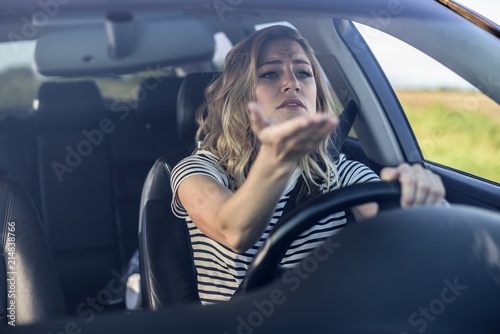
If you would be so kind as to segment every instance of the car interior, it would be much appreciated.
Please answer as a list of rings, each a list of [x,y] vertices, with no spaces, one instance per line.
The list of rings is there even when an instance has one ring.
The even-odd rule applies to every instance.
[[[244,297],[232,305],[215,306],[205,313],[195,308],[199,300],[186,227],[171,212],[170,170],[175,164],[194,150],[195,114],[204,99],[204,90],[222,68],[212,60],[215,33],[224,34],[233,46],[258,27],[275,23],[288,24],[296,28],[312,45],[336,100],[337,112],[345,122],[341,132],[355,131],[342,144],[342,152],[370,167],[377,173],[385,166],[394,166],[402,162],[420,163],[441,174],[448,193],[447,200],[453,205],[473,205],[482,209],[500,210],[498,185],[456,174],[443,166],[429,164],[424,159],[402,108],[376,60],[350,19],[370,23],[371,17],[355,17],[360,12],[351,4],[338,4],[336,13],[322,13],[316,4],[306,16],[298,6],[279,13],[275,7],[262,9],[234,0],[238,5],[214,14],[201,5],[155,6],[130,5],[133,18],[116,9],[89,8],[86,16],[76,7],[63,9],[50,25],[41,28],[33,66],[46,79],[39,86],[30,108],[1,111],[0,116],[0,206],[4,218],[0,226],[4,266],[0,265],[0,327],[9,323],[9,288],[12,276],[8,266],[13,254],[6,245],[15,230],[16,317],[19,324],[35,324],[44,320],[67,316],[92,322],[94,332],[113,330],[104,320],[92,321],[99,315],[114,313],[112,321],[124,321],[119,315],[137,313],[136,321],[154,321],[175,331],[185,330],[184,325],[200,330],[189,320],[192,315],[210,323],[225,311],[236,319],[239,312],[246,312]],[[136,85],[134,100],[106,96],[94,79],[107,75],[118,76],[151,70],[155,66],[172,69],[168,77],[153,70]],[[133,271],[141,274],[142,311],[178,307],[182,310],[164,316],[126,310],[124,302],[127,278]],[[12,21],[25,14],[20,5],[11,11],[0,11],[1,31],[18,31]],[[352,290],[357,301],[370,292],[369,300],[376,300],[375,282],[389,289],[398,283],[383,275],[375,277],[371,292],[365,289]],[[465,68],[453,57],[448,65],[464,76],[473,77],[472,70],[491,71],[492,59]],[[470,246],[476,239],[465,237],[451,244],[442,259],[456,258],[466,261],[468,255],[460,250],[460,244]],[[310,282],[300,294],[308,303],[303,308],[328,302],[326,296],[307,297],[315,285],[326,284],[323,277]],[[343,262],[340,255],[328,261],[354,275],[375,275],[375,268],[366,263],[366,271],[356,271]],[[260,301],[277,289],[286,289],[284,282],[275,282],[252,295]],[[496,237],[499,229],[491,224],[499,217],[477,212],[485,217],[484,230]],[[414,254],[420,245],[409,243],[416,220],[407,232],[401,232],[416,261],[423,259]],[[324,325],[329,312],[324,310],[315,314],[304,312],[318,326]],[[479,302],[494,286],[491,279],[475,298],[467,299],[467,305]],[[402,282],[426,266],[416,264],[396,277]],[[437,14],[428,20],[448,19],[452,16],[444,7],[435,4]],[[267,331],[277,330],[287,316],[278,312]],[[441,284],[447,273],[431,260],[434,276]],[[413,36],[408,39],[418,45],[438,45],[441,39],[434,37],[425,42]],[[421,255],[432,257],[440,240],[431,241]],[[338,328],[347,329],[357,314],[346,310],[346,317]],[[437,34],[441,28],[418,21],[416,25]],[[378,321],[369,318],[363,326],[354,327],[361,332]],[[446,316],[447,321],[469,310],[465,307]],[[408,3],[408,7],[425,11],[429,5]],[[495,299],[480,308],[489,311],[498,304]],[[366,236],[361,239],[369,247],[379,245]],[[131,268],[130,261],[135,256],[139,257],[139,267]],[[344,234],[345,244],[360,234]],[[407,31],[397,25],[380,30]],[[338,287],[347,286],[345,279],[337,278]],[[433,55],[441,59],[448,57],[441,50]],[[500,92],[495,91],[490,97],[500,102]],[[291,313],[299,302],[282,309]],[[140,29],[130,30],[129,23],[135,21]],[[468,229],[460,227],[458,234],[471,234]],[[347,299],[340,288],[332,293]],[[180,11],[179,19],[165,19]],[[135,329],[132,319],[122,323]],[[96,23],[83,29],[85,20]],[[389,240],[391,236],[380,236],[379,242]],[[372,314],[386,320],[382,311]],[[332,274],[332,269],[323,269],[325,276]],[[365,311],[376,304],[367,301]],[[447,269],[460,267],[458,260]],[[500,50],[499,42],[489,52]],[[353,256],[368,256],[368,250]],[[107,33],[103,34],[102,23],[106,23]],[[206,332],[222,329],[215,325]],[[492,312],[484,315],[488,324]],[[465,270],[459,280],[469,277]],[[475,54],[471,50],[464,63]],[[53,330],[49,323],[42,330]],[[157,31],[176,31],[163,35]],[[270,263],[263,271],[272,271]],[[465,217],[470,213],[458,211]]]
[[[144,78],[140,85],[147,92],[134,109],[124,103],[107,104],[93,80],[48,81],[41,84],[34,100],[33,109],[20,119],[18,113],[2,118],[3,155],[3,174],[19,182],[30,195],[37,208],[58,269],[69,312],[73,314],[84,307],[87,296],[94,296],[112,280],[124,279],[128,261],[138,246],[137,236],[140,198],[146,175],[157,158],[174,153],[185,155],[194,148],[193,138],[195,130],[194,113],[202,101],[204,89],[210,80],[194,75],[185,77]],[[124,296],[103,297],[110,307]],[[384,159],[394,161],[399,156],[383,145],[390,154]],[[396,142],[391,137],[378,139],[384,142]],[[391,131],[378,131],[383,136],[391,136]],[[388,123],[377,121],[378,126],[387,128]],[[373,95],[367,99],[370,104],[377,102]],[[360,76],[353,70],[353,76]]]

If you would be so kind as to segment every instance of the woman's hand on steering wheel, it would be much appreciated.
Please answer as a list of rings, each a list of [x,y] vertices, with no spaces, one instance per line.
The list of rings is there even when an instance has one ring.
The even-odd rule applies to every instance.
[[[401,207],[407,207],[425,205],[439,205],[443,203],[445,195],[445,189],[440,177],[436,174],[418,164],[411,165],[404,163],[396,167],[387,167],[383,169],[380,174],[381,179],[385,181],[393,181],[398,180],[401,185]]]

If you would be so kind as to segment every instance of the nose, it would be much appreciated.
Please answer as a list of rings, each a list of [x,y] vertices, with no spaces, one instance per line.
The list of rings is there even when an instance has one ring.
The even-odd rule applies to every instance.
[[[283,76],[282,90],[281,88],[282,93],[286,93],[291,91],[300,92],[301,88],[298,80],[293,72],[294,71],[287,71]]]

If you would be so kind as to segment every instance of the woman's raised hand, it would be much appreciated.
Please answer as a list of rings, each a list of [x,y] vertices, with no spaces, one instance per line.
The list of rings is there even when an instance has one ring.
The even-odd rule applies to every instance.
[[[338,125],[338,118],[327,115],[319,112],[312,116],[300,116],[281,122],[265,116],[262,109],[259,104],[255,102],[251,102],[248,106],[252,130],[258,139],[261,145],[260,149],[268,150],[279,159],[285,162],[290,161],[296,162],[303,156],[317,149],[320,145]]]

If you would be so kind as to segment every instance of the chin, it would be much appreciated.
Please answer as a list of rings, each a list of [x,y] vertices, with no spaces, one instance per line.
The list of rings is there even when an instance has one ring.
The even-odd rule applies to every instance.
[[[308,116],[309,114],[308,112],[303,109],[292,109],[284,112],[281,112],[276,118],[281,121],[290,120],[294,118],[299,117]]]

